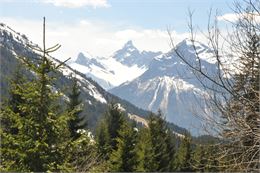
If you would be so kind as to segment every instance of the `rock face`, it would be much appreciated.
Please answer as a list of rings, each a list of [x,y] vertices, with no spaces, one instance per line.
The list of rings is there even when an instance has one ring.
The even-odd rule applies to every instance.
[[[198,118],[193,115],[199,112],[199,114],[206,110],[205,98],[208,97],[203,88],[192,72],[188,67],[177,55],[175,51],[172,51],[158,56],[153,59],[145,72],[140,76],[132,81],[124,83],[108,91],[120,97],[129,101],[139,107],[153,111],[160,109],[164,112],[168,121],[173,122],[180,126],[191,129],[196,133],[196,127],[200,127],[201,123]],[[191,42],[186,39],[177,45],[177,51],[188,58],[187,60],[192,63],[197,63],[194,49],[193,48]],[[211,56],[211,50],[206,46],[200,43],[196,43],[195,45],[199,55],[208,60]],[[210,75],[216,73],[216,65],[205,60],[201,61],[203,70],[208,72]]]
[[[144,51],[140,52],[133,44],[133,43],[130,39],[123,47],[123,48],[115,52],[113,56],[111,56],[119,62],[129,67],[136,65],[139,67],[148,67],[150,63],[154,57],[159,55],[163,53],[159,52],[154,52],[148,51],[150,52]]]

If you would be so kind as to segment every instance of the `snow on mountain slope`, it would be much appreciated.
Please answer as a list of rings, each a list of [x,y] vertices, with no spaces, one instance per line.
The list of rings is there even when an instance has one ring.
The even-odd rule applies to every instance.
[[[115,59],[110,57],[111,58],[90,58],[83,55],[83,53],[80,53],[76,61],[69,64],[68,65],[74,69],[75,69],[79,71],[89,77],[90,77],[97,82],[105,89],[110,89],[123,83],[123,82],[130,81],[139,76],[147,70],[147,68],[143,66],[144,67],[138,67],[137,65],[129,66],[131,67],[122,64]]]
[[[152,62],[151,62],[147,71],[133,81],[124,83],[110,90],[110,92],[133,103],[139,107],[154,111],[160,109],[166,114],[166,119],[177,124],[178,125],[190,129],[198,128],[201,126],[201,122],[192,114],[201,113],[206,110],[205,98],[207,98],[207,94],[188,66],[178,57],[174,51],[155,57]],[[207,71],[211,76],[216,74],[217,67],[214,63],[210,63],[205,60],[210,60],[212,57],[212,51],[207,46],[197,42],[195,45],[198,51],[199,55],[203,56],[203,60],[201,62],[203,71]],[[189,59],[186,59],[192,63],[197,63],[192,45],[189,40],[185,39],[177,45],[177,51]]]
[[[92,83],[81,76],[77,74],[75,74],[75,72],[68,68],[64,68],[61,70],[63,74],[64,75],[68,77],[71,75],[72,75],[78,79],[79,86],[87,93],[98,101],[102,103],[105,103],[106,105],[107,102],[103,95],[102,95]]]
[[[115,52],[112,57],[123,64],[129,67],[136,65],[139,67],[148,67],[153,58],[154,57],[159,55],[163,53],[162,52],[158,52],[144,51],[141,52],[134,46],[132,41],[130,39],[123,47],[123,48]]]
[[[132,41],[128,41],[121,49],[117,51],[111,56],[107,58],[99,57],[93,57],[88,54],[79,53],[77,59],[73,62],[68,63],[69,66],[79,71],[99,83],[103,88],[107,90],[119,85],[127,81],[131,81],[139,76],[146,71],[151,62],[153,58],[161,54],[161,52],[156,52],[144,51],[140,52],[133,44]]]
[[[0,46],[6,47],[10,50],[12,50],[12,54],[17,58],[18,55],[17,52],[21,51],[29,57],[33,59],[37,53],[32,50],[27,45],[31,45],[38,46],[30,41],[28,39],[25,35],[21,35],[21,34],[13,30],[9,27],[6,25],[2,23],[0,23]],[[61,70],[64,76],[68,77],[72,74],[79,80],[79,84],[82,85],[83,90],[91,96],[98,101],[102,103],[107,103],[107,101],[91,82],[77,74],[71,69],[65,66]],[[51,59],[52,59],[53,63],[57,65],[61,63],[60,61],[52,57],[47,57]],[[56,90],[56,87],[52,89]],[[1,56],[5,56],[3,55],[1,54]]]
[[[123,109],[125,110],[128,115],[134,115],[136,121],[139,122],[139,120],[145,121],[144,118],[148,116],[150,112],[143,110],[124,100],[107,92],[94,81],[83,74],[77,71],[78,68],[73,69],[65,63],[61,70],[55,72],[55,78],[53,85],[50,86],[53,91],[60,91],[63,97],[62,102],[69,99],[67,96],[70,92],[70,87],[73,81],[71,75],[76,77],[80,86],[80,90],[81,92],[80,97],[84,106],[82,114],[83,116],[87,116],[88,124],[88,128],[95,128],[95,126],[100,117],[106,112],[108,108],[108,104],[112,102],[120,104]],[[10,86],[9,79],[11,79],[17,67],[20,66],[22,69],[23,74],[25,78],[34,79],[35,77],[34,73],[23,64],[19,59],[19,57],[24,57],[29,61],[36,64],[39,63],[40,58],[38,54],[29,47],[28,44],[37,46],[30,41],[26,36],[19,33],[13,30],[5,24],[0,23],[0,93],[0,102],[4,101],[8,98],[8,94]],[[90,64],[90,68],[95,63],[95,67],[99,67],[100,69],[105,68],[110,69],[106,66],[111,66],[111,63],[115,63],[118,67],[123,66],[120,62],[109,62],[104,63],[105,66],[98,62],[95,62],[95,59],[88,58],[86,62],[85,57],[81,55],[80,63],[86,64],[81,68],[86,68],[86,65]],[[185,134],[186,130],[177,126],[172,123],[172,128],[177,132]],[[52,62],[56,65],[60,64],[61,62],[53,57],[47,57],[53,60]],[[121,75],[126,76],[129,74],[127,73]],[[133,67],[133,74],[135,69]],[[89,54],[87,57],[91,57]],[[78,67],[82,67],[79,64]]]

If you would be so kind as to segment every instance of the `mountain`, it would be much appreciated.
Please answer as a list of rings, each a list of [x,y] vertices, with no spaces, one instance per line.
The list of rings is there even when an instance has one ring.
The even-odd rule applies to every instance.
[[[63,99],[66,100],[69,91],[68,89],[72,82],[70,75],[73,74],[78,80],[80,86],[81,94],[81,98],[84,104],[84,110],[83,115],[89,120],[89,124],[90,128],[93,128],[98,120],[105,112],[107,110],[108,104],[112,102],[120,104],[125,109],[127,113],[137,115],[142,117],[146,117],[150,112],[137,108],[137,107],[122,99],[107,92],[94,81],[83,74],[73,69],[65,64],[61,71],[57,71],[55,74],[56,80],[54,84],[54,89],[60,91],[64,94]],[[9,79],[11,79],[17,67],[20,66],[22,67],[23,73],[27,78],[34,78],[34,74],[25,67],[20,61],[19,57],[24,57],[31,62],[36,63],[40,56],[27,45],[33,45],[37,47],[37,45],[32,43],[26,36],[15,31],[6,25],[0,22],[0,89],[0,100],[2,105],[8,97],[9,87]],[[49,57],[56,63],[62,63],[53,57]],[[88,63],[83,61],[79,61],[82,63]]]
[[[202,114],[203,111],[207,111],[206,108],[205,98],[208,94],[204,91],[203,87],[196,77],[186,64],[179,58],[173,49],[169,52],[158,56],[152,59],[147,71],[145,71],[142,75],[130,82],[126,82],[117,87],[114,88],[108,91],[129,101],[139,107],[142,108],[153,111],[162,110],[166,116],[167,120],[185,128],[193,130],[193,134],[198,132],[196,128],[200,128],[201,124],[200,120],[193,115],[197,113]],[[203,59],[201,62],[202,66],[202,70],[207,72],[212,75],[216,73],[217,68],[215,64],[209,62],[212,52],[206,45],[196,42],[195,45],[198,53]],[[191,42],[187,39],[185,39],[177,45],[176,49],[181,54],[189,58],[186,60],[192,63],[197,63],[194,49]]]
[[[123,47],[123,48],[115,52],[112,56],[107,58],[101,57],[93,57],[87,53],[79,53],[77,58],[74,62],[70,62],[68,65],[74,69],[76,69],[87,76],[90,77],[97,82],[105,89],[107,90],[119,85],[127,81],[130,81],[134,79],[139,76],[146,71],[153,58],[162,52],[150,52],[144,51],[140,52],[133,44],[132,41],[128,41]]]
[[[153,58],[154,57],[159,55],[163,53],[162,52],[158,52],[144,51],[141,52],[134,46],[132,41],[130,39],[123,47],[123,48],[117,51],[113,54],[112,58],[116,59],[117,61],[129,67],[136,65],[139,67],[148,67]]]

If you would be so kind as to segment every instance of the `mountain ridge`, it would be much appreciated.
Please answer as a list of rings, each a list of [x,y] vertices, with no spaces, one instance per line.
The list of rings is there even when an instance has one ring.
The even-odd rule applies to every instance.
[[[199,113],[200,114],[206,111],[205,102],[205,98],[208,96],[203,87],[189,67],[180,59],[176,53],[176,51],[186,57],[188,57],[187,61],[191,63],[198,63],[196,59],[196,53],[193,48],[193,44],[189,39],[185,39],[176,46],[176,48],[164,54],[154,57],[148,68],[144,73],[134,80],[120,85],[109,90],[109,92],[129,101],[139,107],[141,107],[151,111],[156,111],[160,108],[166,116],[167,120],[185,128],[190,129],[201,128],[203,124],[195,115]],[[206,45],[196,42],[194,44],[200,55],[204,56],[200,63],[202,64],[202,70],[214,75],[217,69],[216,65],[205,60],[211,57],[211,50]]]

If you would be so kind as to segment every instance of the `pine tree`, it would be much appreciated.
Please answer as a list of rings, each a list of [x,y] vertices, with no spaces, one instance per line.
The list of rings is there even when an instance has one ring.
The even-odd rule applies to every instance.
[[[222,170],[219,167],[219,163],[215,155],[217,152],[217,150],[216,146],[210,143],[203,145],[197,144],[192,154],[192,160],[191,162],[192,170],[200,172],[217,172]]]
[[[174,164],[174,158],[176,150],[176,137],[169,128],[167,131],[166,138],[167,152],[169,156],[168,166],[167,170],[170,172],[174,172],[175,171]]]
[[[82,102],[79,97],[80,97],[81,92],[80,91],[78,83],[77,85],[77,80],[74,76],[74,78],[72,78],[71,94],[70,92],[68,96],[69,98],[69,102],[67,103],[68,111],[71,112],[72,116],[70,122],[69,120],[69,125],[71,136],[71,137],[75,139],[79,137],[80,135],[80,133],[78,133],[78,130],[86,128],[87,125],[86,120],[84,123],[84,118],[85,117],[81,116],[82,108],[79,106],[82,106]]]
[[[109,159],[110,155],[111,155],[112,151],[117,149],[117,143],[118,143],[117,139],[119,136],[119,132],[121,128],[121,127],[126,121],[126,119],[124,113],[119,109],[118,105],[115,104],[111,104],[108,109],[104,117],[100,122],[96,130],[97,132],[96,138],[99,152],[103,157],[105,159]]]
[[[147,161],[144,164],[144,169],[147,171],[159,171],[163,172],[168,171],[173,171],[173,157],[175,152],[174,149],[175,148],[174,143],[172,132],[170,130],[167,126],[166,121],[162,118],[162,114],[159,110],[158,115],[150,115],[149,120],[149,141],[147,141],[147,147],[145,150],[145,155],[144,159]]]
[[[151,139],[151,136],[150,129],[143,129],[143,133],[139,136],[141,147],[141,151],[143,151],[143,156],[141,157],[142,161],[142,167],[140,169],[146,172],[153,172],[157,170],[158,168],[158,164],[154,161],[155,153]]]
[[[119,109],[118,105],[114,104],[112,104],[109,109],[106,115],[105,119],[107,123],[108,131],[110,139],[110,145],[113,150],[117,149],[117,142],[116,138],[119,137],[119,130],[120,130],[122,125],[125,123],[126,119],[125,120],[126,115]]]
[[[132,126],[129,125],[126,121],[121,127],[119,131],[119,136],[116,138],[117,142],[117,149],[113,151],[110,157],[110,170],[114,172],[133,172],[137,170],[138,166],[138,158],[136,144],[137,146],[137,129]]]
[[[10,108],[15,113],[19,113],[20,116],[24,116],[20,110],[19,112],[19,105],[21,105],[24,101],[21,94],[18,92],[19,86],[20,86],[26,82],[26,80],[24,76],[22,75],[21,66],[19,65],[18,64],[12,78],[10,80],[10,84],[9,97],[7,102],[7,106],[8,104]],[[5,130],[9,129],[10,130],[9,132],[13,134],[17,134],[18,132],[18,128],[14,127],[15,128],[11,128],[12,124],[8,119],[3,119],[0,123],[7,127]]]
[[[25,101],[23,99],[21,95],[22,94],[15,92],[19,90],[19,89],[17,88],[26,82],[25,76],[23,76],[22,68],[21,65],[17,65],[16,69],[14,73],[13,77],[10,82],[11,86],[9,92],[10,97],[9,95],[8,105],[10,105],[12,110],[16,113],[20,112],[21,115],[21,113],[18,106]]]
[[[174,163],[176,171],[181,171],[190,172],[192,171],[191,162],[191,151],[192,153],[191,146],[191,138],[187,135],[186,134],[184,138],[183,138],[176,154],[176,158]]]
[[[37,50],[42,53],[36,64],[29,61],[25,58],[22,59],[29,69],[35,73],[36,78],[23,84],[18,84],[14,87],[12,92],[19,95],[23,100],[16,106],[17,110],[13,109],[14,107],[9,105],[1,110],[1,120],[12,122],[11,128],[17,128],[19,133],[15,134],[10,133],[7,126],[2,126],[0,131],[2,144],[1,147],[1,170],[6,171],[35,171],[39,172],[48,171],[56,171],[70,169],[68,162],[68,157],[66,151],[69,140],[67,124],[69,116],[66,112],[61,114],[58,110],[57,99],[60,96],[59,93],[54,93],[51,87],[53,79],[48,75],[59,68],[62,64],[55,66],[55,64],[47,58],[48,54],[58,49],[59,45],[48,49],[45,48],[45,20],[44,18],[43,45],[43,49],[35,48]]]
[[[95,138],[97,142],[97,148],[99,153],[104,160],[108,160],[109,158],[109,154],[110,154],[112,150],[110,144],[111,143],[110,141],[111,139],[109,134],[108,131],[107,123],[106,123],[105,119],[102,119],[99,123],[96,129],[96,133]]]

